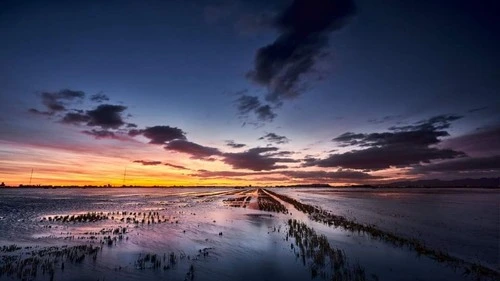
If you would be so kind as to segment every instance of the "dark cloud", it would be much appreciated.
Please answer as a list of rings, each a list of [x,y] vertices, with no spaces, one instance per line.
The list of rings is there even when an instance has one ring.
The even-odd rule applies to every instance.
[[[257,96],[242,95],[236,100],[238,112],[243,116],[247,116],[252,113],[255,114],[258,120],[264,122],[269,122],[273,121],[276,115],[270,105],[263,105]]]
[[[87,123],[90,119],[90,117],[88,115],[75,112],[69,112],[62,118],[61,122],[63,123],[77,125],[84,123]]]
[[[234,148],[241,148],[246,146],[245,144],[237,143],[236,143],[232,140],[227,140],[226,143],[227,146]]]
[[[190,154],[192,159],[205,159],[211,156],[222,155],[221,151],[216,148],[204,146],[184,140],[179,139],[168,142],[164,148],[167,150]]]
[[[500,174],[500,155],[494,155],[496,156],[481,157],[471,158],[473,157],[468,157],[446,161],[438,163],[433,163],[426,165],[418,165],[414,167],[411,171],[411,173],[416,174],[427,174],[438,173],[447,175],[466,174],[471,173],[478,174],[479,172],[486,173]]]
[[[67,111],[66,106],[70,103],[77,101],[81,101],[85,97],[85,93],[81,91],[75,91],[67,89],[64,89],[57,92],[41,92],[42,103],[45,105],[49,112],[54,112]]]
[[[256,171],[280,169],[281,168],[286,168],[287,166],[283,165],[279,165],[276,163],[295,163],[300,161],[295,159],[276,156],[288,155],[288,151],[281,154],[276,147],[258,147],[249,149],[243,152],[233,153],[225,153],[216,148],[205,146],[185,140],[174,140],[167,143],[164,148],[167,150],[189,154],[194,159],[200,159],[208,161],[212,161],[217,160],[212,156],[216,156],[220,157],[221,161],[238,169],[248,169]]]
[[[323,54],[328,43],[329,33],[342,27],[348,17],[354,13],[355,6],[352,0],[294,0],[284,11],[275,18],[273,25],[279,32],[278,38],[271,44],[261,48],[257,51],[254,69],[247,74],[251,80],[268,88],[267,100],[275,103],[298,96],[301,91],[301,76],[309,72],[318,58]]]
[[[273,174],[276,172],[254,172],[232,171],[212,171],[204,170],[202,169],[191,175],[193,176],[205,178],[228,178],[232,177],[253,176],[259,176]]]
[[[184,167],[186,166],[172,164],[170,163],[164,163],[165,166],[173,167],[174,168],[184,170],[189,170],[191,169]]]
[[[238,105],[238,111],[242,114],[247,114],[255,110],[259,107],[261,106],[261,104],[257,96],[241,95],[236,101]]]
[[[280,169],[282,168],[286,168],[289,166],[283,165],[279,165],[276,163],[293,163],[299,161],[294,159],[289,158],[285,158],[275,157],[270,153],[278,151],[278,148],[274,147],[256,147],[243,152],[237,153],[224,153],[223,156],[224,157],[222,161],[227,164],[233,166],[233,168],[242,169],[247,169],[255,171],[270,170]]]
[[[448,149],[441,149],[419,146],[409,147],[398,145],[390,145],[382,147],[373,147],[362,150],[355,150],[341,154],[333,154],[326,158],[307,163],[306,166],[333,167],[340,167],[352,169],[377,170],[386,169],[392,167],[407,167],[411,165],[423,162],[428,162],[439,159],[448,159],[465,156],[464,153]]]
[[[412,125],[404,126],[394,126],[388,129],[395,131],[405,131],[428,130],[442,130],[447,129],[451,126],[451,122],[461,119],[464,116],[454,115],[448,115],[444,114],[446,115],[441,115],[435,116],[429,119],[422,120]]]
[[[142,134],[144,130],[138,129],[132,129],[128,131],[128,135],[134,137],[139,135],[143,135]]]
[[[484,107],[473,108],[469,110],[468,109],[468,113],[472,113],[476,112],[483,111],[489,108],[488,106],[484,106]]]
[[[123,111],[125,111],[127,107],[119,105],[104,104],[99,106],[92,110],[89,110],[84,113],[80,110],[66,113],[60,121],[64,123],[78,125],[84,123],[88,126],[95,127],[100,127],[107,130],[110,129],[117,129],[125,124],[121,115]]]
[[[374,176],[364,172],[348,170],[328,171],[299,171],[284,171],[280,174],[293,178],[308,179],[319,181],[345,181],[368,180],[379,179],[382,177]]]
[[[278,135],[274,133],[267,133],[267,134],[259,138],[259,140],[266,140],[271,143],[280,144],[284,144],[289,142],[290,141],[287,137]]]
[[[284,176],[279,180],[287,179],[297,179],[306,180],[310,182],[333,182],[331,181],[341,182],[364,181],[381,179],[381,177],[371,175],[367,173],[356,171],[346,170],[330,171],[302,171],[298,170],[253,172],[235,171],[215,171],[199,170],[191,176],[194,176],[204,178],[231,178],[240,177],[257,176],[259,180],[263,180],[263,176],[276,175]]]
[[[351,132],[346,132],[337,137],[331,140],[334,141],[335,141],[339,143],[338,146],[343,147],[355,145],[357,145],[360,139],[363,139],[365,136],[365,134],[358,133],[358,134]]]
[[[270,153],[270,155],[275,156],[289,156],[295,153],[291,151],[278,151],[276,152]]]
[[[91,130],[85,130],[81,132],[84,133],[84,134],[95,137],[97,139],[106,139],[104,138],[113,139],[121,139],[116,133],[108,130],[97,130],[93,129]]]
[[[96,94],[95,94],[90,97],[90,100],[94,102],[101,103],[107,101],[109,101],[110,100],[108,96],[104,94],[100,93]]]
[[[272,122],[277,115],[273,112],[273,110],[270,105],[263,105],[259,107],[255,110],[256,117],[257,115],[258,120],[265,122]]]
[[[45,115],[51,116],[57,114],[61,123],[69,124],[78,126],[83,125],[94,128],[82,131],[82,133],[92,136],[98,139],[109,138],[123,140],[131,140],[130,137],[141,135],[149,139],[151,144],[159,144],[163,145],[168,142],[174,140],[186,140],[185,132],[178,128],[167,126],[159,126],[147,127],[144,129],[136,129],[138,126],[134,123],[129,123],[125,122],[124,114],[127,107],[122,105],[105,104],[101,104],[90,110],[74,109],[68,110],[65,106],[71,101],[84,98],[85,94],[81,91],[61,90],[62,91],[52,93],[46,92],[42,93],[42,101],[50,111],[42,111],[33,108],[28,111],[34,114]],[[101,92],[90,97],[91,101],[102,102],[110,99]],[[128,113],[126,118],[131,117]],[[128,137],[124,134],[128,133]]]
[[[125,111],[127,107],[120,105],[102,104],[93,110],[87,111],[87,115],[89,118],[87,125],[92,126],[96,126],[104,128],[111,128],[115,129],[120,127],[125,124],[125,123],[121,115],[123,111]]]
[[[390,127],[391,132],[375,133],[368,134],[347,132],[333,139],[333,141],[338,142],[342,146],[377,147],[396,145],[421,146],[427,146],[439,143],[441,137],[449,136],[448,132],[443,130],[450,127],[450,122],[460,119],[460,116],[448,115],[441,115],[432,118],[415,123],[415,124],[402,127]]]
[[[134,129],[130,130],[128,134],[131,136],[143,135],[145,137],[149,139],[151,144],[159,144],[163,145],[167,142],[175,140],[186,140],[185,133],[184,131],[176,127],[164,126],[154,126],[152,127],[148,127],[145,129],[140,130]]]
[[[448,132],[444,130],[450,127],[450,122],[460,119],[460,116],[448,115],[441,115],[403,127],[392,127],[390,132],[362,134],[349,132],[341,135],[332,140],[338,142],[340,146],[357,146],[365,149],[355,150],[340,154],[332,154],[328,157],[324,159],[306,159],[304,166],[334,167],[340,167],[352,169],[377,170],[393,167],[406,167],[421,163],[428,163],[432,160],[450,159],[467,156],[462,152],[449,149],[442,149],[435,146],[441,142],[441,137],[449,136]]]
[[[137,163],[139,163],[145,166],[155,166],[160,165],[163,163],[160,161],[150,161],[140,160],[136,160],[132,162]]]
[[[53,112],[44,111],[40,111],[40,110],[33,108],[31,108],[27,111],[33,114],[41,115],[50,116],[54,114]]]

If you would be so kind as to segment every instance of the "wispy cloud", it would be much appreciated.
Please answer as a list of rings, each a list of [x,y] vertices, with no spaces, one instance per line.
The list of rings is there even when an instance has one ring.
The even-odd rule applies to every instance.
[[[290,140],[285,136],[281,136],[274,133],[267,133],[267,134],[259,138],[259,140],[265,140],[269,142],[269,143],[282,144],[288,143]]]

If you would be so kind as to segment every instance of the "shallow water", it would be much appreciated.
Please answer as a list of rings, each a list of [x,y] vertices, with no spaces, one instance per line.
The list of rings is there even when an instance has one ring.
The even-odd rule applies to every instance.
[[[464,259],[484,263],[492,267],[500,268],[500,189],[462,189],[441,188],[387,189],[378,190],[357,188],[355,189],[331,189],[327,190],[309,189],[291,189],[284,191],[306,203],[331,210],[335,213],[357,221],[364,224],[373,224],[384,230],[400,234],[406,237],[413,237],[423,241],[431,247],[451,253]]]
[[[372,239],[366,235],[354,233],[314,222],[288,204],[282,202],[291,214],[265,212],[256,209],[257,201],[254,197],[245,208],[230,208],[223,200],[258,193],[235,189],[197,189],[193,188],[147,189],[0,189],[0,246],[16,244],[22,247],[36,246],[40,247],[89,244],[103,247],[95,261],[88,257],[80,264],[66,264],[63,271],[58,264],[53,280],[165,280],[235,280],[311,280],[312,263],[303,261],[291,247],[292,240],[287,241],[287,219],[294,218],[302,221],[319,234],[325,234],[331,246],[343,250],[350,264],[358,264],[365,270],[366,280],[473,280],[473,276],[465,276],[460,269],[454,269],[408,250]],[[358,221],[410,236],[414,235],[430,244],[445,248],[469,261],[498,266],[499,200],[500,193],[496,190],[478,191],[449,190],[426,192],[415,190],[378,192],[357,190],[337,192],[320,189],[280,189],[275,191]],[[147,254],[156,254],[161,258],[174,252],[178,261],[170,269],[154,268],[149,264],[140,270],[135,262]],[[108,219],[91,222],[74,222],[48,221],[56,216],[77,216],[89,212],[103,213]],[[126,228],[126,232],[109,246],[104,236],[117,237],[111,231]],[[154,223],[146,223],[150,212],[158,214]],[[0,280],[20,280],[15,276],[1,275]],[[50,280],[49,276],[37,276],[35,280]],[[29,250],[20,250],[6,255],[18,255]],[[135,223],[127,217],[146,221]],[[189,274],[192,265],[194,274]],[[111,233],[102,234],[103,229]],[[316,280],[324,280],[320,275]]]

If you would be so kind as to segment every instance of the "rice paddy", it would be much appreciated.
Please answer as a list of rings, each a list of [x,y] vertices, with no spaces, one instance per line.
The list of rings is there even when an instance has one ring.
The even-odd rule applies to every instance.
[[[85,198],[67,195],[68,190],[52,191],[43,197],[28,200],[10,191],[11,200],[0,201],[0,215],[5,218],[0,223],[0,231],[4,234],[0,239],[0,280],[71,280],[75,276],[82,276],[81,280],[166,280],[263,280],[267,279],[308,280],[413,280],[414,275],[421,280],[498,280],[498,271],[475,261],[466,260],[432,248],[420,241],[379,229],[376,225],[362,224],[314,205],[304,203],[280,190],[260,189],[187,190],[167,191],[157,189],[133,190],[134,194],[124,196],[113,191],[93,191]],[[29,212],[23,213],[13,211],[24,203]],[[405,266],[412,263],[411,269]]]

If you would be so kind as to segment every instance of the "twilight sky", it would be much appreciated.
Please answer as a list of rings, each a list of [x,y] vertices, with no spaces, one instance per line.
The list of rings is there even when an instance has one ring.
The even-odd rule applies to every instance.
[[[254,0],[88,1],[8,1],[0,2],[0,180],[10,185],[28,184],[33,169],[32,184],[222,185],[328,183],[335,185],[389,182],[404,179],[445,179],[500,176],[500,38],[499,3],[493,0],[372,1],[368,0],[294,0],[258,1]]]

